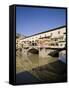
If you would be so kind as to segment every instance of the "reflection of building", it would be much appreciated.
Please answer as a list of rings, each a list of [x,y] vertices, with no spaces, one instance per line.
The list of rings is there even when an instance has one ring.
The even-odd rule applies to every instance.
[[[66,43],[66,26],[61,26],[63,27],[60,27],[50,30],[36,34],[32,35],[20,40],[20,42],[19,42],[22,46],[23,47],[27,47],[32,45],[43,46],[47,47],[45,46],[50,47],[63,47],[61,48],[65,47]]]

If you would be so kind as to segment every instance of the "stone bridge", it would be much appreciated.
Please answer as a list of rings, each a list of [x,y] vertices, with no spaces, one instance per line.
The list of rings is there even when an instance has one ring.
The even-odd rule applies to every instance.
[[[63,48],[55,48],[43,47],[34,46],[30,46],[26,48],[22,48],[22,52],[24,56],[25,55],[26,56],[29,52],[35,54],[39,54],[39,57],[47,57],[48,55],[55,56],[53,55],[58,55],[61,50],[63,50]]]

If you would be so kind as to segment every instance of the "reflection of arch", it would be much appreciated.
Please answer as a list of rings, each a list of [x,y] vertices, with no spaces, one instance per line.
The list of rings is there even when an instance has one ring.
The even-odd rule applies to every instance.
[[[38,54],[39,52],[39,50],[35,48],[32,48],[27,51],[34,54]]]

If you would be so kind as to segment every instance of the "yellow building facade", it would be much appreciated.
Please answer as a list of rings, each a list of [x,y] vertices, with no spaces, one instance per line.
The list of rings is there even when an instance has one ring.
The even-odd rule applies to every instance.
[[[23,39],[16,40],[16,44],[18,41],[18,45],[20,48],[20,45],[23,47],[35,46],[46,47],[51,47],[49,48],[53,47],[52,48],[56,47],[61,48],[59,47],[64,48],[66,45],[66,26],[61,26],[63,27],[60,27],[50,30],[43,32],[32,35],[27,37]]]

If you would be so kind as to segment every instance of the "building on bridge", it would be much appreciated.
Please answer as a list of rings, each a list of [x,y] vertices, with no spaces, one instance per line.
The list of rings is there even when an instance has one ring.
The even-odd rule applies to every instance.
[[[20,49],[22,47],[20,41],[24,39],[26,37],[22,35],[17,33],[16,36],[16,49]]]
[[[52,48],[50,47],[55,48],[53,47],[64,48],[66,45],[66,26],[63,26],[56,28],[43,32],[38,33],[27,37],[23,39],[20,39],[19,42],[19,46],[20,44],[23,49],[23,47],[36,46],[44,47],[48,47]]]

